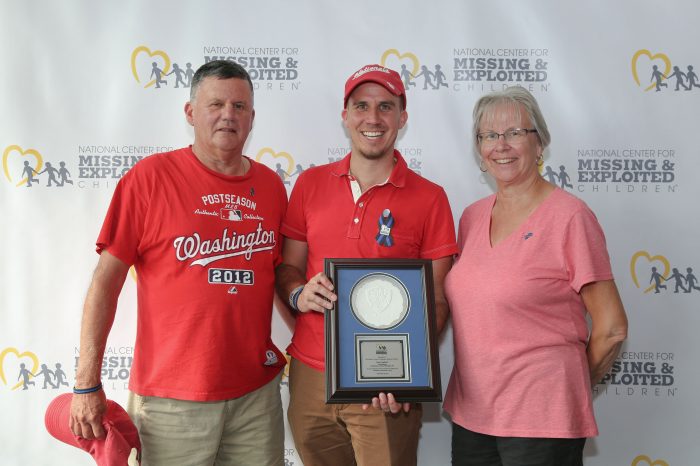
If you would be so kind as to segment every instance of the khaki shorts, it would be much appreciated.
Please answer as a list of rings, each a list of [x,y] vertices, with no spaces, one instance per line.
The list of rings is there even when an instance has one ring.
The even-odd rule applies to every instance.
[[[284,429],[280,390],[281,373],[270,382],[257,390],[235,399],[213,402],[201,402],[142,396],[130,392],[127,410],[138,429],[142,445],[142,466],[205,465],[250,465],[279,466],[284,465]]]

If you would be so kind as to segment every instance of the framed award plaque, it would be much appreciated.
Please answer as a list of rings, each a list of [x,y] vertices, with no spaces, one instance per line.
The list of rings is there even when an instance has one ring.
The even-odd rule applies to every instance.
[[[392,393],[399,402],[442,401],[437,343],[432,261],[419,259],[325,259],[325,272],[334,284],[338,298],[333,308],[325,313],[326,381],[326,403],[369,403],[379,392]]]

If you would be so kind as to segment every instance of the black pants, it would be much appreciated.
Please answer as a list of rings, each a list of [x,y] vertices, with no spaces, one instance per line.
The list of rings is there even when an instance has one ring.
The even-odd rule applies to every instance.
[[[540,438],[498,437],[473,432],[453,423],[452,446],[452,466],[583,466],[582,455],[586,438],[565,439],[559,438]]]

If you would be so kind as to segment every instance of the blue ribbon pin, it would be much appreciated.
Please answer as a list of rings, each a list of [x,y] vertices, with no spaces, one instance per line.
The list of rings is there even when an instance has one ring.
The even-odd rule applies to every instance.
[[[389,209],[384,209],[380,217],[378,222],[379,228],[379,232],[376,237],[376,241],[377,241],[379,245],[390,247],[393,245],[393,239],[391,235],[391,230],[394,225],[395,221]]]

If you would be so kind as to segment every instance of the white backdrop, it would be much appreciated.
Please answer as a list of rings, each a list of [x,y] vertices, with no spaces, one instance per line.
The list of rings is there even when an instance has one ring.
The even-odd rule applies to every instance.
[[[400,71],[403,64],[415,77],[408,93],[409,122],[398,143],[412,169],[446,187],[456,221],[465,206],[493,190],[478,170],[469,136],[473,103],[483,93],[511,85],[525,85],[539,100],[554,139],[546,154],[543,174],[584,199],[596,213],[606,232],[615,275],[630,319],[630,336],[607,384],[596,386],[595,408],[601,435],[586,444],[585,465],[684,466],[697,464],[700,377],[697,370],[700,289],[683,290],[700,272],[699,229],[700,165],[697,140],[700,88],[695,68],[700,71],[698,20],[700,8],[695,2],[601,1],[572,3],[555,1],[327,2],[269,0],[265,2],[65,2],[0,0],[0,62],[3,66],[0,90],[0,151],[3,157],[0,178],[0,246],[0,463],[4,465],[92,465],[89,455],[52,439],[43,428],[43,413],[51,398],[73,386],[78,348],[81,305],[97,259],[93,246],[116,181],[141,156],[190,144],[194,136],[182,113],[189,92],[174,72],[159,89],[151,80],[152,63],[166,72],[196,68],[215,56],[240,61],[256,79],[256,122],[245,152],[275,169],[279,162],[291,190],[299,168],[322,164],[346,154],[349,143],[340,121],[344,80],[361,65],[379,62]],[[135,282],[129,278],[122,293],[102,377],[109,397],[125,403],[135,327]],[[438,403],[426,407],[419,454],[420,464],[449,465],[450,426]],[[448,330],[440,349],[444,390],[452,367],[452,336]],[[287,324],[275,313],[274,340],[283,349],[291,337]],[[285,462],[297,466],[301,464],[289,434]],[[23,382],[21,363],[35,375],[46,365],[48,372]],[[652,268],[669,280],[655,291]],[[40,173],[27,188],[25,166]],[[656,90],[653,67],[668,77]],[[286,380],[280,389],[287,400]]]

